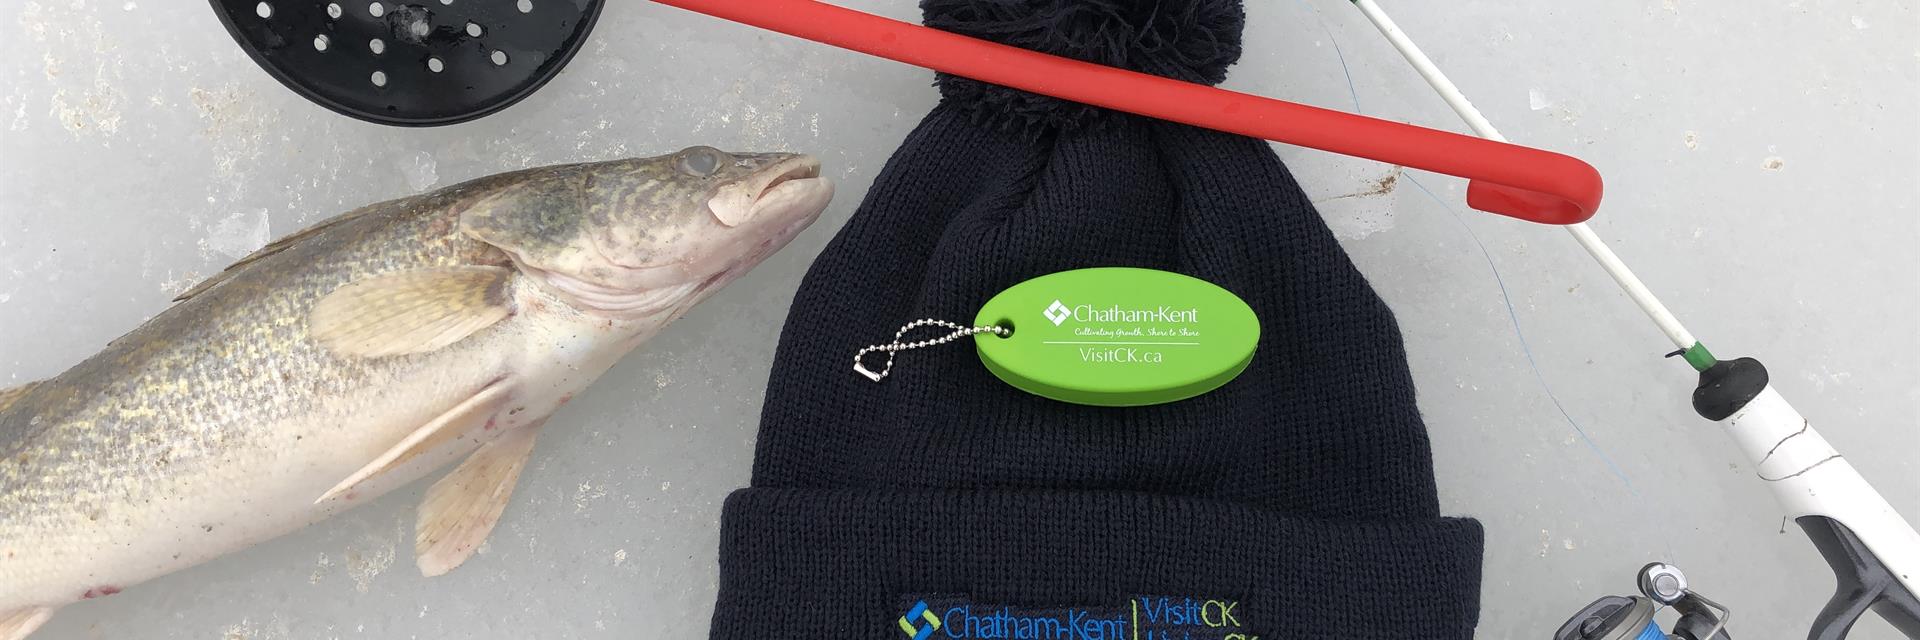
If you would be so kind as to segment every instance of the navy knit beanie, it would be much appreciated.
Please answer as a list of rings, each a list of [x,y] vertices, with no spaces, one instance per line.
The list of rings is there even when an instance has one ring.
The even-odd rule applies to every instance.
[[[750,488],[736,492],[725,506],[713,638],[1003,638],[1133,640],[1321,637],[1470,638],[1477,620],[1482,533],[1477,521],[1439,517],[1428,443],[1394,317],[1343,252],[1288,171],[1263,141],[1119,114],[943,75],[937,82],[944,97],[882,170],[862,206],[808,271],[783,332],[767,392]],[[888,341],[902,324],[926,317],[969,323],[984,302],[1009,286],[1048,273],[1094,266],[1137,266],[1183,273],[1218,284],[1248,301],[1262,321],[1261,343],[1247,372],[1218,390],[1183,402],[1136,408],[1094,408],[1031,396],[992,377],[967,341],[902,353],[890,376],[878,384],[852,371],[850,358],[860,347]],[[1238,54],[1243,15],[1238,0],[924,0],[928,25],[1015,45],[1190,81],[1218,83]]]

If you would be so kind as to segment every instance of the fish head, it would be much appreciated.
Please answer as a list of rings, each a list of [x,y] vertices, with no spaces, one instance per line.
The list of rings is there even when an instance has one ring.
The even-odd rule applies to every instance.
[[[817,219],[834,194],[831,182],[820,176],[820,162],[812,156],[789,153],[730,153],[699,145],[667,156],[571,165],[531,171],[505,183],[461,213],[461,230],[510,254],[519,269],[584,311],[613,315],[644,315],[699,302],[779,250]]]

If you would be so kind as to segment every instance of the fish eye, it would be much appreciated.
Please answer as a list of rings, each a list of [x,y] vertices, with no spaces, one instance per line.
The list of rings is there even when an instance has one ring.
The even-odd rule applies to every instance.
[[[676,168],[683,173],[696,177],[707,177],[713,175],[726,162],[725,153],[710,147],[694,147],[681,152],[676,162]]]

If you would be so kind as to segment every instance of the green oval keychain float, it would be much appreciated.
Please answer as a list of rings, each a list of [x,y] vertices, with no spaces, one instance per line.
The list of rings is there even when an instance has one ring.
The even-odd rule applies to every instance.
[[[1249,365],[1258,342],[1260,327],[1254,311],[1235,294],[1206,281],[1175,273],[1148,269],[1109,267],[1060,272],[1022,282],[996,295],[983,306],[975,320],[976,326],[1012,329],[1008,336],[979,332],[973,335],[982,363],[1001,380],[1030,393],[1065,402],[1102,406],[1138,406],[1171,402],[1206,393],[1232,380]]]

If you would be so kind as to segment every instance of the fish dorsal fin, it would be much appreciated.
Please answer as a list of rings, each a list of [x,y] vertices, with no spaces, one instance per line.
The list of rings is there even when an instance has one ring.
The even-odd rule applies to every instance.
[[[298,232],[271,242],[226,267],[223,271],[210,277],[174,298],[173,302],[182,302],[198,295],[231,278],[243,267],[273,255],[333,227],[358,218],[370,212],[380,209],[382,205],[376,204],[364,207],[324,220]]]
[[[50,619],[55,608],[42,606],[24,608],[11,611],[0,611],[0,640],[23,640]]]
[[[37,382],[31,382],[26,384],[9,388],[0,389],[0,412],[3,412],[25,395],[30,390],[39,383]]]
[[[514,271],[500,266],[454,266],[411,270],[371,277],[349,283],[322,298],[310,313],[308,325],[309,335],[334,354],[369,358],[430,352],[454,343],[511,315],[508,290]]]
[[[462,564],[476,552],[499,520],[533,448],[540,424],[533,424],[517,428],[482,446],[457,468],[432,486],[418,511],[416,525],[416,565],[424,576],[443,575]]]
[[[511,394],[510,385],[497,380],[415,430],[374,460],[353,473],[316,499],[317,504],[348,492],[365,481],[402,465],[478,428],[483,428],[506,402]]]

